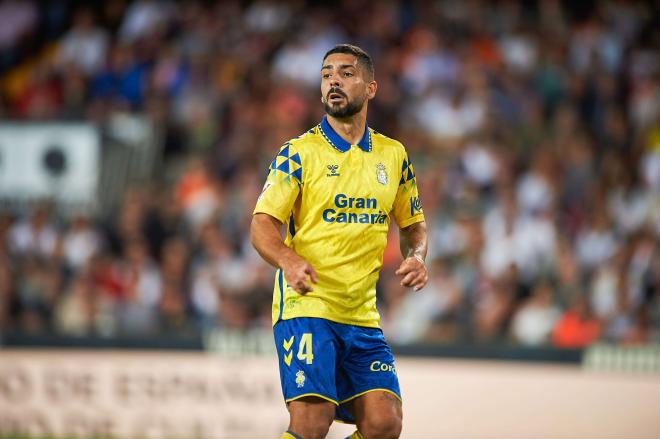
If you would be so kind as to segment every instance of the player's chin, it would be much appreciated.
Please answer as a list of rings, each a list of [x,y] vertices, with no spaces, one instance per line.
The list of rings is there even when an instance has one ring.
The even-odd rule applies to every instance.
[[[347,111],[346,109],[348,104],[345,102],[336,102],[332,103],[327,103],[325,106],[325,110],[328,115],[335,117],[342,117],[346,115]]]

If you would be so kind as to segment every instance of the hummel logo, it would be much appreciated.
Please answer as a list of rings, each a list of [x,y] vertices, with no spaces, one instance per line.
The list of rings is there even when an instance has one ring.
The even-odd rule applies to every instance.
[[[290,366],[293,352],[289,352],[294,341],[294,336],[291,336],[289,340],[284,339],[283,342],[283,346],[285,350],[285,351],[289,353],[284,355],[284,360],[287,366]]]
[[[329,177],[335,176],[339,176],[340,175],[338,171],[339,166],[335,164],[331,165],[327,165],[327,168],[330,172],[327,174],[325,174]]]

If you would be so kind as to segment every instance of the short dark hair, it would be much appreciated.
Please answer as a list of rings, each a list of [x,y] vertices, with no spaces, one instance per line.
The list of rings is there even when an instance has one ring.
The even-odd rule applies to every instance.
[[[338,53],[349,54],[354,56],[358,59],[358,64],[362,66],[367,73],[369,81],[374,79],[374,67],[372,59],[370,55],[365,51],[359,47],[354,45],[348,44],[338,44],[325,53],[323,61],[332,54]]]

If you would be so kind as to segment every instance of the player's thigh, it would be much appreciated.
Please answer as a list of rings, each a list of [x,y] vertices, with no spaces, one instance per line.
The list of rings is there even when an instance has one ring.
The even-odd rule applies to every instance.
[[[338,403],[335,372],[336,366],[336,338],[327,321],[313,318],[296,318],[276,323],[274,330],[274,335],[279,362],[280,376],[284,397],[287,404],[303,397],[311,396],[318,397],[334,404]]]
[[[300,398],[290,402],[288,406],[290,417],[290,427],[292,431],[297,432],[309,431],[312,428],[329,428],[334,419],[336,407],[333,403],[318,397],[311,396]]]
[[[350,408],[355,418],[357,429],[368,437],[378,437],[380,434],[383,437],[398,437],[401,430],[403,414],[401,400],[396,396],[390,392],[381,390],[374,390],[358,397],[351,401]]]
[[[337,382],[340,404],[348,402],[359,396],[375,390],[383,390],[388,391],[400,398],[401,393],[395,366],[395,360],[391,350],[384,338],[382,331],[376,328],[368,328],[352,327],[346,336],[350,343],[350,349],[347,355],[343,356],[337,371]]]

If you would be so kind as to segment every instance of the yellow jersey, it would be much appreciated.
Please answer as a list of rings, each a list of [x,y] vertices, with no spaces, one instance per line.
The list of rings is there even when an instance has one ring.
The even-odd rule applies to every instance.
[[[424,220],[413,168],[402,144],[367,127],[358,145],[352,145],[335,133],[325,117],[320,124],[283,145],[270,166],[269,174],[253,213],[265,213],[288,225],[285,244],[312,265],[319,277],[311,292],[301,295],[288,285],[281,270],[276,271],[272,311],[273,323],[297,317],[318,317],[341,323],[370,327],[379,327],[380,317],[376,307],[376,284],[383,261],[383,254],[391,215],[400,229]]]

